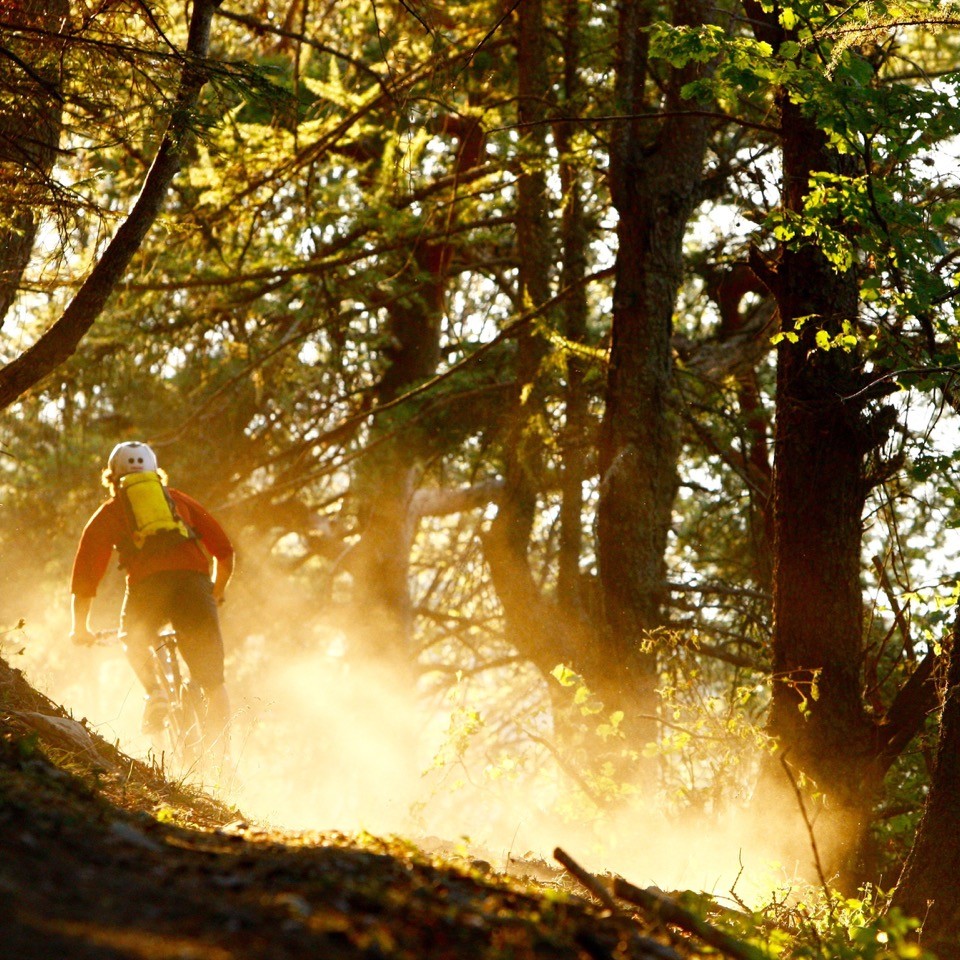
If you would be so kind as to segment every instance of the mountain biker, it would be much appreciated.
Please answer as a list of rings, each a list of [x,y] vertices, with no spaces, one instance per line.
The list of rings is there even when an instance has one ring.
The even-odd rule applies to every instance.
[[[216,736],[226,731],[230,704],[224,683],[224,654],[218,611],[234,568],[234,548],[221,526],[202,505],[181,491],[168,487],[153,450],[145,442],[120,442],[111,452],[101,480],[111,494],[86,523],[74,559],[71,585],[72,641],[82,646],[95,642],[89,624],[92,603],[115,548],[127,577],[121,616],[121,631],[127,656],[146,693],[142,727],[144,734],[160,731],[167,705],[155,681],[151,663],[151,649],[159,630],[169,623],[177,633],[179,646],[193,681],[201,687],[207,701],[207,732]],[[138,535],[137,518],[124,491],[131,482],[152,481],[169,504],[170,529],[147,536]]]

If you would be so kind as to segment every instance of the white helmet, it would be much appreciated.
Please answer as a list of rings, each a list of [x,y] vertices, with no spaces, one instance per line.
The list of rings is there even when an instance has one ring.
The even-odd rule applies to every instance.
[[[116,445],[109,456],[108,467],[112,475],[117,478],[133,473],[157,470],[157,457],[147,444],[136,441],[126,441]]]

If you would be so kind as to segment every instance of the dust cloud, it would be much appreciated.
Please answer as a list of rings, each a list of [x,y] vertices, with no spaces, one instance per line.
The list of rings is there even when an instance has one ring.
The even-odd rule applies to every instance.
[[[490,754],[454,756],[437,765],[448,743],[457,703],[427,698],[379,668],[348,663],[333,642],[312,650],[287,651],[265,635],[253,634],[232,642],[226,665],[233,711],[230,762],[215,768],[182,774],[251,819],[287,829],[403,836],[428,849],[439,847],[489,861],[496,869],[524,873],[555,867],[551,852],[559,845],[592,872],[620,874],[637,885],[703,891],[756,904],[809,870],[810,842],[790,797],[784,797],[761,816],[743,804],[682,817],[666,812],[661,803],[637,800],[613,817],[573,805],[571,784],[542,749],[536,763],[497,764]],[[5,637],[0,651],[38,689],[130,754],[151,760],[151,744],[139,731],[143,696],[119,648],[75,649],[67,641],[68,623],[63,611]]]

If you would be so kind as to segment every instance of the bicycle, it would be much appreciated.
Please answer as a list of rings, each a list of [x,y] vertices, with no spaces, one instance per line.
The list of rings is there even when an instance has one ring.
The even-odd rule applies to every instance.
[[[156,644],[151,644],[151,663],[159,696],[165,703],[161,726],[149,735],[163,766],[168,757],[173,767],[185,770],[197,764],[202,757],[204,741],[205,702],[202,694],[183,672],[176,633],[172,628],[158,632]],[[98,641],[115,640],[124,641],[119,630],[98,631],[94,635]]]

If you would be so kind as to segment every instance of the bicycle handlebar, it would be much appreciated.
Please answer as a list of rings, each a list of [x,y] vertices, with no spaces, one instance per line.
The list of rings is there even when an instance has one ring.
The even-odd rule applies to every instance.
[[[118,627],[112,629],[92,631],[88,634],[92,639],[88,642],[83,642],[82,645],[87,646],[99,645],[100,646],[108,646],[118,641],[122,641],[128,635]],[[157,633],[157,639],[161,641],[169,642],[176,639],[177,635],[175,631],[171,629],[165,629]]]

